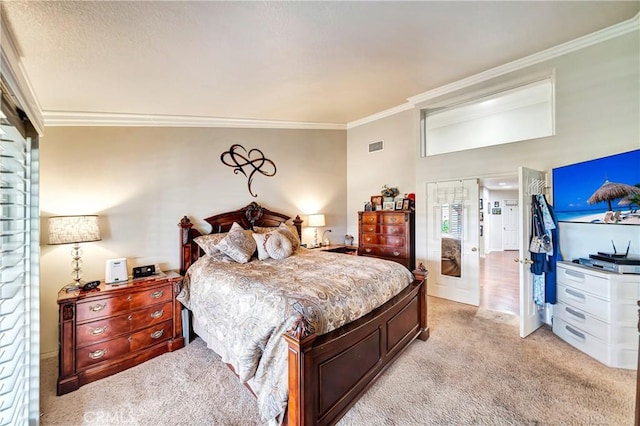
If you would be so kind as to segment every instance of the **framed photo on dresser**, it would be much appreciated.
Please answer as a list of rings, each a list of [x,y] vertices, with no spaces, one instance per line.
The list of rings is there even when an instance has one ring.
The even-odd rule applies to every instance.
[[[376,195],[378,196],[373,195],[375,196],[371,196],[371,200],[372,210],[382,210],[383,206],[383,199],[381,195]]]
[[[399,199],[395,201],[395,210],[402,210],[403,208],[403,199]]]
[[[394,210],[395,204],[393,201],[383,202],[383,210],[387,211],[388,210]]]

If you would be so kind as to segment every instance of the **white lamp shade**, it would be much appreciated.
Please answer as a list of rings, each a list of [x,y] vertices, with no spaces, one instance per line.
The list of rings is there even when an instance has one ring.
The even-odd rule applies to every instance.
[[[325,226],[325,215],[323,214],[314,214],[308,216],[308,226],[311,227],[321,227]]]
[[[48,222],[49,226],[49,244],[67,244],[96,241],[101,240],[98,222],[98,216],[94,215],[88,215],[84,216],[62,216],[50,217]]]

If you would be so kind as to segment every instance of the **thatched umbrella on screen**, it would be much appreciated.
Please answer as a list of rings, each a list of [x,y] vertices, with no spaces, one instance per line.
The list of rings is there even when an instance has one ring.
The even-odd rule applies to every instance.
[[[635,187],[627,184],[610,182],[607,179],[604,184],[599,187],[591,196],[587,201],[590,204],[594,204],[605,201],[608,203],[608,210],[611,211],[613,210],[611,201],[620,198],[622,198],[633,195],[640,195],[640,188]]]

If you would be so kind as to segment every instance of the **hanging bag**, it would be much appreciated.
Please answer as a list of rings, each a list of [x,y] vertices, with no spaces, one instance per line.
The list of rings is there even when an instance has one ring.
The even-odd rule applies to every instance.
[[[529,251],[533,253],[545,253],[552,250],[552,245],[550,237],[543,231],[543,226],[541,222],[541,212],[537,205],[537,201],[533,195],[532,197],[532,212],[531,231],[532,235],[530,243]]]

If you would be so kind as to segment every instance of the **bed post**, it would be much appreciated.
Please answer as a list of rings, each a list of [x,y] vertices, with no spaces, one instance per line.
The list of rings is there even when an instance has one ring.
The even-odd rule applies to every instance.
[[[299,215],[296,215],[295,219],[293,219],[293,223],[296,228],[298,232],[298,237],[299,235],[300,240],[302,240],[302,233],[301,229],[303,221],[300,217]]]
[[[309,372],[312,366],[307,364],[308,360],[307,353],[313,348],[313,344],[318,336],[303,317],[299,317],[293,327],[284,334],[288,347],[288,386],[289,390],[286,426],[303,426],[309,423],[305,419],[315,419],[316,415],[312,412],[313,408],[312,401],[307,401],[307,389],[312,389],[311,384],[305,382],[305,377],[310,377]]]

